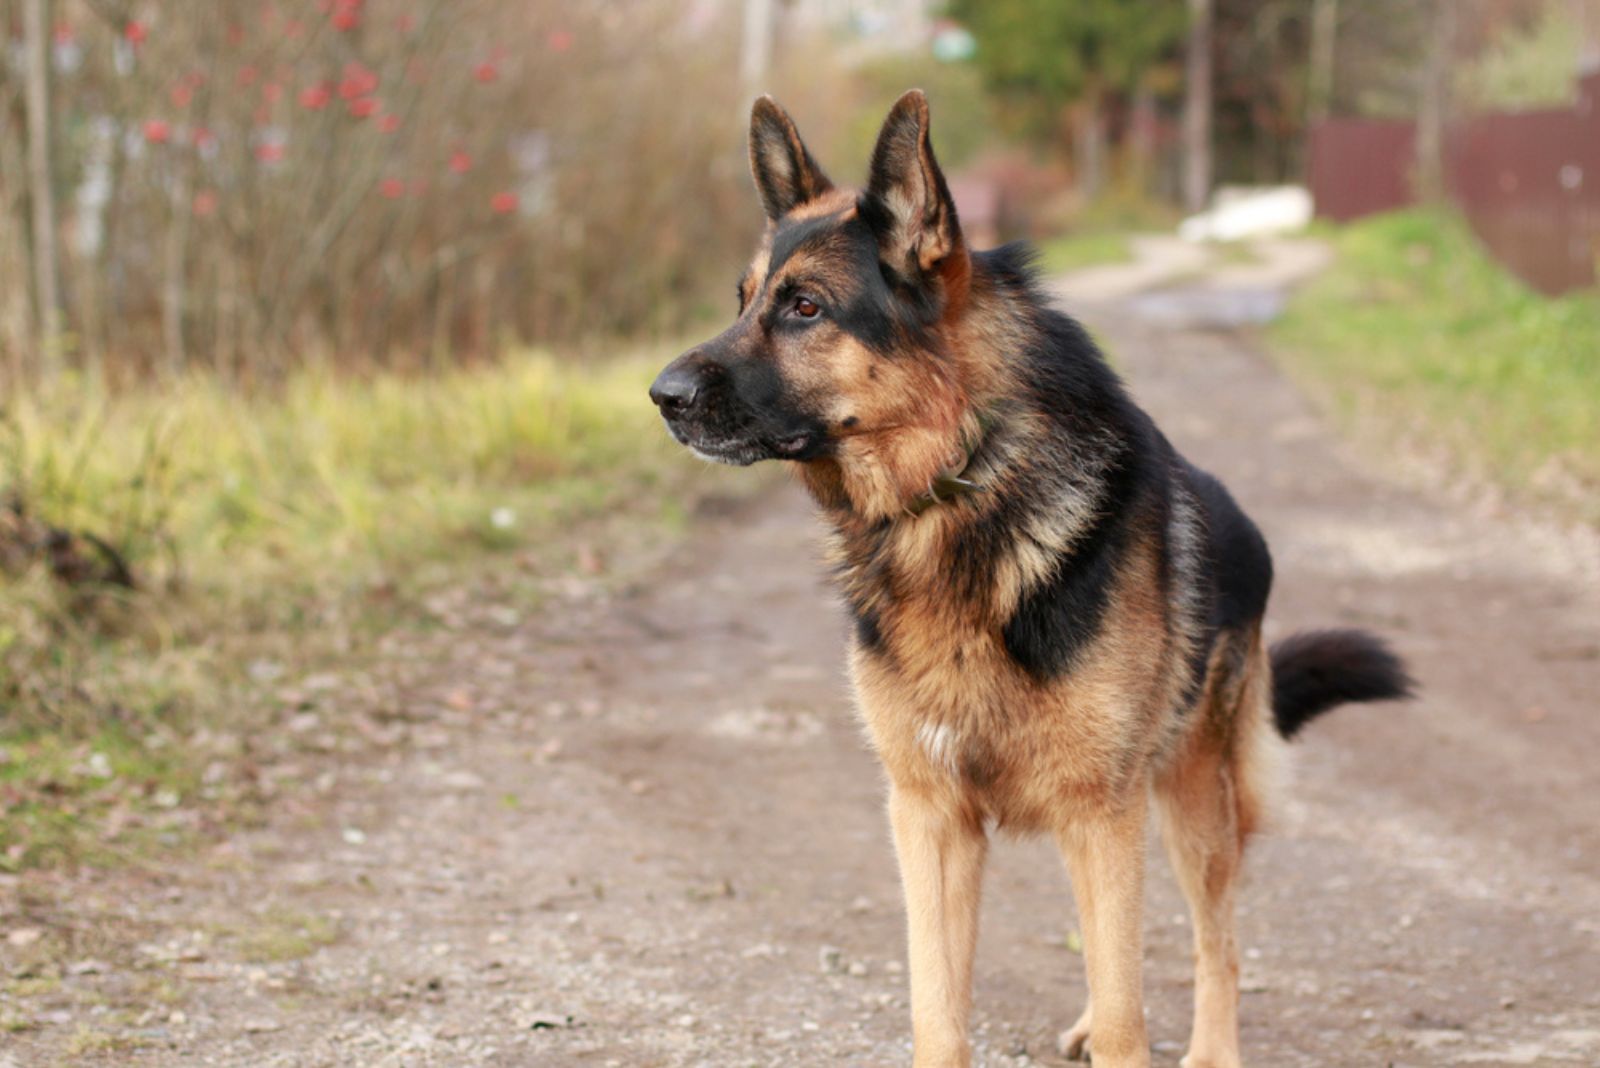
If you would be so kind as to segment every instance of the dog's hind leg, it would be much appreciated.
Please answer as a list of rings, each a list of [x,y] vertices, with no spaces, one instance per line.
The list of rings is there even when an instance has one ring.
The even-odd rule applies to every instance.
[[[1239,958],[1235,931],[1236,889],[1245,841],[1260,822],[1278,740],[1271,727],[1265,684],[1265,662],[1258,645],[1242,666],[1243,676],[1218,687],[1199,711],[1207,717],[1155,783],[1166,849],[1192,913],[1196,967],[1193,1028],[1184,1068],[1240,1068],[1238,1035]]]
[[[1238,951],[1234,929],[1235,889],[1242,851],[1231,768],[1212,750],[1189,753],[1156,788],[1163,814],[1163,835],[1169,857],[1192,914],[1196,966],[1193,1028],[1184,1068],[1239,1068],[1237,1027],[1238,981]]]
[[[1150,1055],[1143,1009],[1142,976],[1142,930],[1146,796],[1141,789],[1122,808],[1080,820],[1059,831],[1058,839],[1066,860],[1081,921],[1093,1018],[1092,1060],[1100,1068],[1149,1068]],[[1079,1024],[1087,1024],[1090,1010],[1086,1010]]]
[[[970,1063],[968,1027],[982,873],[987,851],[987,837],[977,815],[915,790],[892,788],[889,809],[905,895],[914,1046],[914,1068],[966,1068]]]

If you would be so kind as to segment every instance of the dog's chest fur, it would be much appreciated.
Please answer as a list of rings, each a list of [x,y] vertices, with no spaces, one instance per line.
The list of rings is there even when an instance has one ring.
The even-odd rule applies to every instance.
[[[1041,824],[1074,798],[1093,806],[1119,794],[1142,757],[1162,747],[1179,697],[1170,680],[1188,648],[1173,640],[1170,565],[1163,556],[1166,540],[1154,527],[1135,527],[1105,552],[1111,559],[1073,557],[1093,541],[1105,496],[1104,469],[1090,466],[1064,477],[1028,483],[1030,508],[1007,510],[1006,502],[993,499],[937,509],[916,518],[871,527],[836,524],[832,547],[837,577],[857,623],[851,669],[863,721],[893,780],[958,793],[971,807],[1008,826]],[[1076,597],[1084,634],[1048,636],[1073,646],[1058,662],[1041,655],[1015,632],[1034,595]],[[1060,589],[1061,571],[1073,567],[1096,569],[1102,584],[1092,593]],[[1001,482],[991,492],[1016,492],[1020,487]]]

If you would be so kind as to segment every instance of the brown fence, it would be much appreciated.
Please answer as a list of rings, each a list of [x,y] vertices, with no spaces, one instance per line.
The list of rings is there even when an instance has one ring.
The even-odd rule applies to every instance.
[[[1550,294],[1595,284],[1600,248],[1600,71],[1580,80],[1576,103],[1570,108],[1482,115],[1460,123],[1447,135],[1445,160],[1447,189],[1491,252],[1530,285]],[[1410,122],[1331,118],[1312,127],[1309,150],[1309,183],[1320,216],[1342,221],[1401,207],[1414,202],[1415,125]]]

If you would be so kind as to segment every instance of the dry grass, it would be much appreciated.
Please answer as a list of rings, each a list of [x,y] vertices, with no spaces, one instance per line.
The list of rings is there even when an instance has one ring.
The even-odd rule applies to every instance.
[[[116,549],[139,580],[136,588],[59,581],[44,556],[14,558],[0,578],[0,781],[8,809],[0,828],[0,867],[110,860],[188,838],[187,806],[202,790],[200,772],[217,754],[196,741],[250,728],[273,678],[316,670],[371,645],[430,592],[489,555],[516,561],[520,573],[571,567],[572,530],[602,518],[670,529],[701,482],[703,469],[669,441],[646,398],[646,385],[665,354],[655,353],[587,368],[527,353],[495,365],[419,378],[389,374],[359,378],[307,369],[269,395],[243,395],[201,376],[159,391],[110,394],[87,382],[65,383],[53,392],[12,399],[1,411],[0,490],[20,500],[28,514],[58,530],[92,533]]]

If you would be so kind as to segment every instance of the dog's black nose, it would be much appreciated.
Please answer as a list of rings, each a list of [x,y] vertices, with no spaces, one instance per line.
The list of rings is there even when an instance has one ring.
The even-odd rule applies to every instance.
[[[681,358],[662,371],[650,388],[649,395],[665,416],[683,415],[692,408],[700,394],[704,380],[703,366],[693,359]]]

